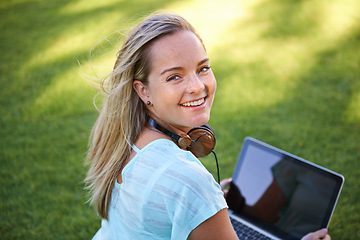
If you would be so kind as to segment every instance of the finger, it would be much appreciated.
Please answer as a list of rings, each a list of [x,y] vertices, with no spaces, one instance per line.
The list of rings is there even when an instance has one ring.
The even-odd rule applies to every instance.
[[[316,234],[318,238],[325,238],[326,234],[327,236],[328,230],[326,229],[322,229],[315,232],[315,234]]]
[[[325,240],[331,240],[331,239],[330,235],[326,234],[326,236],[322,239]]]
[[[223,191],[227,185],[228,186],[231,182],[232,180],[232,178],[226,178],[228,179],[224,179],[220,182],[220,186]]]
[[[323,239],[330,240],[330,236],[326,234],[328,233],[327,229],[320,229],[322,230],[318,230],[318,231],[307,234],[306,236],[301,239],[303,240],[316,240]]]

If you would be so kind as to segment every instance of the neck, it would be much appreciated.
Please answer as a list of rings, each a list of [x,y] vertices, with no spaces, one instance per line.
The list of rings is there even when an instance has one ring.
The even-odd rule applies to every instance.
[[[178,135],[188,134],[186,133],[192,129],[189,127],[177,127],[169,124],[164,121],[163,121],[153,114],[149,114],[149,119],[153,119],[153,121],[154,121],[163,128]]]
[[[153,130],[158,131],[166,135],[172,139],[173,140],[177,142],[180,137],[179,135],[174,133],[175,132],[170,131],[162,126],[163,125],[158,124],[153,118],[150,118],[148,121],[148,122],[152,128],[149,129]]]

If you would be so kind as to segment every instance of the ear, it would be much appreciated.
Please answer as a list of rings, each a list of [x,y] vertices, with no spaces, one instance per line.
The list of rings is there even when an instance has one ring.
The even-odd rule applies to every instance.
[[[147,101],[151,101],[149,94],[148,87],[144,85],[141,81],[137,80],[134,80],[133,83],[133,87],[135,91],[136,91],[138,95],[145,104]]]

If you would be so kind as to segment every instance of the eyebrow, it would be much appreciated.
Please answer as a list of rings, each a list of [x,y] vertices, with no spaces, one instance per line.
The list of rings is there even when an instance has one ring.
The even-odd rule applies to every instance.
[[[181,70],[184,68],[182,67],[174,67],[166,69],[159,74],[162,75],[166,73],[167,72]],[[204,63],[209,61],[209,58],[206,58],[202,60],[196,65],[198,66],[203,65],[201,64],[205,64]]]

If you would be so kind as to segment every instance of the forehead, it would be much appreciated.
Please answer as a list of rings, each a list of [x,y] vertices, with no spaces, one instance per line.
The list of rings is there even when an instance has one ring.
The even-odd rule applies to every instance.
[[[176,32],[172,34],[167,35],[158,39],[154,42],[150,48],[150,55],[152,68],[171,67],[175,67],[174,65],[182,66],[186,63],[190,64],[191,63],[196,62],[196,64],[207,56],[204,46],[195,33],[187,30],[182,30]]]

